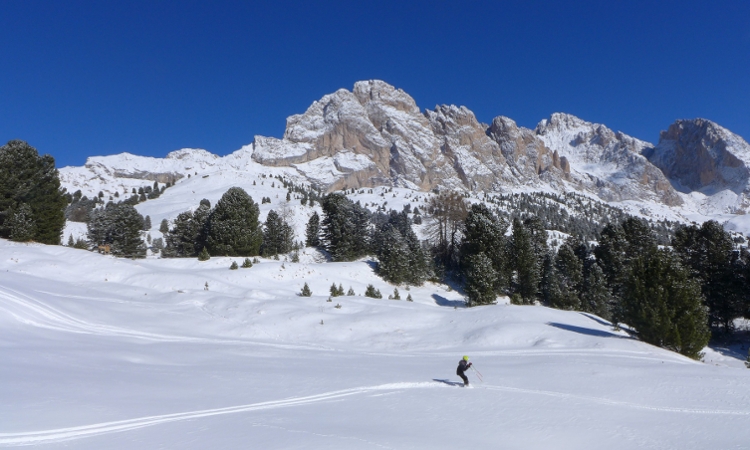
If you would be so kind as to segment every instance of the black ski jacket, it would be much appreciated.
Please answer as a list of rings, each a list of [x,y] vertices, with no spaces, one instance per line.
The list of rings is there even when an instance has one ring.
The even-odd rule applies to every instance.
[[[466,360],[461,359],[459,362],[457,369],[457,375],[462,375],[471,365],[471,363],[466,361]]]

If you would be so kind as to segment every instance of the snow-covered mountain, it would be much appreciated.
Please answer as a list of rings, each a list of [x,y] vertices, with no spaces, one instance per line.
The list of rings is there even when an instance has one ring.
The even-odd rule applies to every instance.
[[[662,132],[657,146],[644,153],[655,166],[659,167],[680,191],[699,199],[703,197],[701,203],[714,212],[723,213],[731,212],[741,214],[746,213],[750,207],[750,145],[739,136],[713,122],[703,119],[679,120],[672,124],[668,130]]]
[[[491,193],[503,193],[519,191],[576,192],[623,206],[634,213],[659,211],[658,216],[702,221],[718,215],[734,229],[750,231],[750,225],[736,215],[748,212],[748,174],[750,147],[743,139],[707,120],[678,121],[663,134],[657,146],[567,114],[556,113],[540,122],[534,130],[518,126],[512,119],[498,115],[490,125],[480,123],[468,108],[445,104],[422,112],[410,95],[380,80],[356,82],[352,91],[342,89],[322,97],[301,114],[290,116],[283,138],[256,136],[252,143],[223,158],[203,150],[185,149],[172,152],[165,158],[148,158],[126,154],[90,158],[84,166],[60,168],[62,184],[72,193],[79,189],[86,195],[127,193],[147,182],[175,180],[198,175],[226,176],[239,173],[263,173],[272,169],[286,178],[328,191],[379,186],[395,186],[424,192],[439,188]]]
[[[571,115],[556,113],[549,119],[542,120],[535,129],[536,133],[548,147],[558,152],[567,159],[571,167],[571,181],[581,190],[594,193],[604,201],[640,200],[650,200],[672,206],[682,205],[682,200],[663,173],[653,165],[642,154],[651,144],[612,130],[603,125],[590,123]]]

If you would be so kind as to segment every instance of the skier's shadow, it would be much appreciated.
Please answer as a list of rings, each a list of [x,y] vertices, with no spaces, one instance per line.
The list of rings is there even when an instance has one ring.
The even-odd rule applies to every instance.
[[[464,384],[463,382],[459,382],[451,381],[447,379],[433,379],[433,381],[443,383],[447,385],[454,386],[463,386]]]

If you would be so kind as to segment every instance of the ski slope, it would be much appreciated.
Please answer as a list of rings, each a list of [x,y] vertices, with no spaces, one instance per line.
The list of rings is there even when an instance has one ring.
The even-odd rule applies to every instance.
[[[697,362],[638,341],[595,316],[534,306],[497,305],[465,309],[460,294],[441,284],[399,289],[402,301],[386,299],[395,289],[374,274],[371,262],[325,263],[309,248],[298,263],[263,259],[250,269],[228,270],[233,258],[124,260],[66,247],[0,242],[0,448],[163,449],[440,449],[444,448],[667,449],[748,448],[750,441],[750,373],[740,361],[707,351],[709,363]],[[483,383],[470,371],[471,389],[454,387],[456,362],[466,353],[483,375]],[[358,294],[327,300],[332,282]],[[382,291],[383,300],[361,296],[369,283]],[[308,298],[297,295],[305,281],[314,294]]]

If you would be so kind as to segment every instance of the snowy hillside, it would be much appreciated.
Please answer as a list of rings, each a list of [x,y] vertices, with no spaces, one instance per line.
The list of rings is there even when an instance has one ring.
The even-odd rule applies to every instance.
[[[533,306],[498,305],[464,309],[461,295],[443,286],[430,284],[400,292],[402,301],[386,299],[394,290],[374,274],[368,261],[319,264],[309,248],[298,263],[264,260],[248,269],[228,270],[232,258],[125,260],[64,247],[0,242],[0,385],[5,386],[0,404],[0,447],[103,449],[164,448],[195,449],[381,448],[400,449],[445,448],[678,449],[743,448],[750,438],[750,373],[738,360],[711,353],[707,365],[637,341],[594,316]],[[466,353],[483,376],[483,383],[471,372],[472,389],[454,387],[456,362]],[[326,299],[331,283],[353,288],[356,295]],[[366,284],[372,284],[384,294],[383,300],[362,297]],[[305,280],[314,292],[312,297],[297,296]]]

